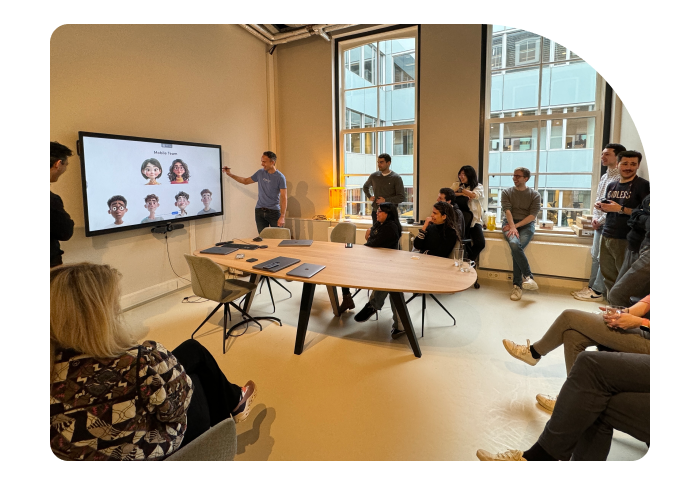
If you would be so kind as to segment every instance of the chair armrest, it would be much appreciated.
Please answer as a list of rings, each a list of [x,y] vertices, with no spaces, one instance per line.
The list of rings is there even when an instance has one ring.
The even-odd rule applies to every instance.
[[[236,451],[237,445],[236,426],[233,418],[228,418],[211,428],[203,434],[165,459],[175,461],[233,461]]]

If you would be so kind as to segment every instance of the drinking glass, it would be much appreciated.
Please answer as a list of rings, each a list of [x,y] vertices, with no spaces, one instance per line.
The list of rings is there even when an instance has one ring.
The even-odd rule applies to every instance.
[[[476,262],[468,259],[464,260],[461,267],[461,271],[464,272],[469,272],[474,270]]]
[[[605,305],[605,313],[608,317],[614,319],[612,320],[619,318],[620,315],[625,308],[624,306],[609,305]]]
[[[464,252],[464,250],[460,248],[461,249],[455,249],[453,253],[454,259],[454,266],[460,268],[461,268],[463,260]]]

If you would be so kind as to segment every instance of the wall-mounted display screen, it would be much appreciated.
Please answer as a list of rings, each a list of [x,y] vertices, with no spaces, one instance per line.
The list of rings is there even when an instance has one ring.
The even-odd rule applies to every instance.
[[[79,132],[78,148],[81,160],[86,236],[93,236],[166,223],[170,220],[178,222],[221,215],[223,211],[221,145],[216,145],[84,132]]]

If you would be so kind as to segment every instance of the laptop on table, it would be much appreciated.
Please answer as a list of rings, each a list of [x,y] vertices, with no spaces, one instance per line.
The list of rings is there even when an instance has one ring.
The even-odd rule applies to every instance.
[[[326,268],[325,266],[321,265],[303,263],[287,273],[288,276],[292,276],[305,278],[309,278],[320,272],[322,270]]]
[[[278,272],[278,271],[300,262],[300,260],[292,258],[284,257],[278,257],[271,259],[253,266],[252,269],[264,270],[273,273]]]
[[[306,246],[311,246],[311,245],[313,241],[311,240],[298,240],[291,239],[287,240],[282,240],[279,244],[278,246],[283,247],[295,247],[299,246],[303,247]]]

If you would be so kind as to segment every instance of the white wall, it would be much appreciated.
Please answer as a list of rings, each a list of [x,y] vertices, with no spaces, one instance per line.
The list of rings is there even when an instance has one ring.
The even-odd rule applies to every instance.
[[[65,144],[75,152],[78,131],[87,131],[217,144],[222,145],[223,162],[239,174],[249,176],[259,168],[260,155],[267,147],[268,136],[265,45],[236,25],[65,25],[55,31],[51,40],[51,140]],[[79,157],[73,156],[67,171],[50,189],[61,196],[76,225],[74,237],[61,245],[65,252],[64,262],[90,261],[111,264],[122,272],[122,294],[149,293],[148,289],[172,287],[173,272],[169,265],[163,235],[153,235],[148,228],[89,238],[85,237]],[[257,196],[257,186],[244,186],[224,177],[225,223],[223,238],[255,234],[253,211]],[[191,223],[169,235],[169,249],[173,267],[181,275],[189,273],[183,254],[219,241],[222,231],[222,217]]]

